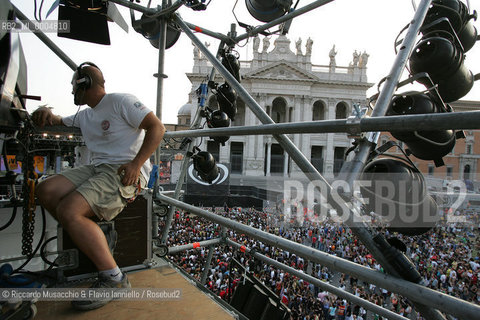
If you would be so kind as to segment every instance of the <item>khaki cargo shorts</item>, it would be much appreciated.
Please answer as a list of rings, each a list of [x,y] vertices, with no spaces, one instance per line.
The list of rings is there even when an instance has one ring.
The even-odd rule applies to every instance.
[[[99,219],[109,221],[116,217],[123,209],[127,204],[129,199],[133,199],[141,188],[142,190],[146,185],[145,178],[140,173],[140,187],[137,185],[125,186],[121,183],[121,179],[117,172],[120,165],[101,164],[97,166],[91,165],[87,165],[75,168],[68,169],[60,173],[69,180],[76,186],[76,190],[83,196]]]

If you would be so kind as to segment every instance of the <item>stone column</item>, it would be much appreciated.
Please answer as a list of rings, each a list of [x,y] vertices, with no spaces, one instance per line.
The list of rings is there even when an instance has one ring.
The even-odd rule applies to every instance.
[[[250,176],[264,176],[264,161],[265,145],[264,136],[254,135],[250,135],[245,137],[245,141],[247,141],[244,154],[246,159],[245,170],[245,175]],[[255,115],[248,106],[245,106],[246,110],[245,116],[246,120],[245,125],[252,126],[259,125],[259,121]],[[252,96],[259,104],[265,108],[266,100],[266,94],[253,93]]]
[[[325,153],[324,174],[327,179],[334,177],[333,171],[334,165],[334,141],[335,133],[327,133],[327,143]],[[335,119],[335,114],[336,100],[332,98],[328,98],[328,103],[327,110],[328,108],[327,119],[331,120]]]
[[[284,177],[288,177],[288,168],[289,156],[287,152],[284,152],[284,166],[283,175]]]
[[[271,171],[270,173],[271,167],[271,138],[269,138],[271,137],[267,138],[267,143],[266,141],[267,148],[267,152],[266,169],[266,176],[271,176]]]
[[[307,99],[301,95],[296,95],[294,99],[294,104],[293,117],[292,121],[297,123],[305,121],[302,117],[302,111],[305,111],[305,107],[304,103]],[[303,141],[308,134],[293,134],[293,140],[294,144],[299,148],[302,153],[305,153],[303,146]],[[301,171],[294,161],[290,160],[290,177],[297,177],[302,176]]]

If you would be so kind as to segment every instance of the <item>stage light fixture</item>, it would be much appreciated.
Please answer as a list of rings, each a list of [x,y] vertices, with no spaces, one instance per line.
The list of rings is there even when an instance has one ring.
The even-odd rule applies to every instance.
[[[212,154],[206,151],[198,151],[197,153],[192,155],[194,167],[198,174],[202,180],[211,184],[219,175],[219,170],[216,164],[216,162]]]
[[[214,128],[229,127],[231,123],[230,119],[225,112],[224,112],[220,110],[216,110],[210,113],[207,113],[206,117],[207,119],[207,126],[210,128]],[[224,146],[226,141],[228,141],[230,137],[228,136],[214,136],[210,138],[219,143],[223,146]]]
[[[477,31],[472,21],[477,19],[477,13],[474,9],[473,14],[468,13],[468,7],[462,2],[458,0],[434,0],[425,18],[422,28],[422,33],[426,34],[436,31],[442,30],[450,32],[450,27],[446,24],[441,22],[441,18],[447,18],[458,37],[463,47],[464,52],[466,52],[472,48],[478,39]]]
[[[465,55],[459,46],[455,44],[455,37],[444,30],[443,32],[437,32],[431,36],[427,35],[422,38],[413,50],[409,63],[411,74],[426,72],[434,83],[438,85],[438,91],[442,99],[446,102],[452,102],[457,100],[464,96],[470,91],[473,86],[474,78],[473,74],[464,64]],[[428,87],[431,85],[430,80],[426,78],[422,78],[417,81]]]
[[[437,166],[443,165],[442,157],[451,152],[455,145],[456,139],[456,132],[451,130],[416,131],[391,131],[392,136],[405,143],[408,147],[410,152],[416,157],[423,160],[433,160]],[[394,96],[385,115],[390,116],[436,113],[453,112],[452,108],[448,105],[444,105],[441,100],[437,98],[431,93],[407,92]]]
[[[134,20],[132,15],[132,25],[135,31],[141,34],[157,49],[159,48],[160,24],[160,18],[151,18],[144,15],[138,20]],[[168,49],[172,47],[177,41],[181,35],[181,31],[171,22],[167,22],[167,26],[166,43],[165,48]]]
[[[237,96],[234,90],[230,86],[227,82],[217,87],[215,95],[221,111],[225,112],[229,118],[233,121],[235,120],[235,116],[237,111],[236,104],[236,100]]]
[[[443,100],[447,102],[453,102],[463,97],[472,89],[475,78],[472,72],[464,65],[465,53],[472,48],[479,37],[473,22],[478,17],[475,10],[471,15],[467,6],[459,0],[433,0],[421,29],[423,36],[414,49],[410,58],[410,70],[412,74],[427,72],[434,84],[438,85],[438,91]],[[417,81],[429,87],[430,79],[422,78]]]
[[[416,167],[406,162],[391,158],[380,158],[372,161],[366,165],[361,175],[362,185],[360,189],[362,196],[366,201],[365,208],[370,212],[374,212],[383,217],[387,225],[387,230],[394,231],[407,235],[419,235],[426,232],[435,226],[439,219],[437,212],[437,205],[431,196],[427,194],[426,183],[422,174]]]
[[[240,68],[239,57],[230,52],[223,51],[222,54],[222,58],[221,62],[224,67],[233,75],[238,82],[240,82],[240,71],[239,73]]]
[[[273,20],[282,16],[288,12],[292,4],[292,0],[246,0],[246,6],[250,14],[256,19],[263,22],[269,22]]]

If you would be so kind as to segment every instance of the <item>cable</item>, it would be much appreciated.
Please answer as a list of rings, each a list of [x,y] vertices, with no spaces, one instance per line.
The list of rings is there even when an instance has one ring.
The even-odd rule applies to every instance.
[[[43,5],[44,4],[44,0],[41,0],[39,11],[39,15],[40,21],[39,19],[40,23],[42,20],[42,16],[41,18]]]
[[[35,20],[39,21],[37,15],[37,2],[38,1],[34,0],[34,16]]]
[[[394,49],[396,55],[398,53],[397,49],[398,43],[398,39],[403,32],[411,25],[409,24],[406,25],[406,26],[402,28],[396,37],[394,41]]]
[[[200,137],[200,143],[195,147],[198,148],[199,148],[200,144],[201,145],[203,141],[203,137],[204,136]],[[207,124],[207,121],[205,121],[201,127],[201,129],[204,129],[206,124]]]
[[[55,263],[56,259],[52,262],[47,259],[45,255],[45,250],[46,246],[49,242],[58,238],[57,236],[53,236],[45,241],[41,247],[40,250],[40,255],[42,259],[45,263],[49,265],[49,268],[46,270],[49,270],[55,266],[58,267],[58,265],[59,264]]]
[[[80,110],[81,105],[78,105],[78,107],[72,123],[72,127],[76,126],[75,125],[75,121],[78,114]],[[85,91],[83,91],[82,98],[82,100],[85,93]]]

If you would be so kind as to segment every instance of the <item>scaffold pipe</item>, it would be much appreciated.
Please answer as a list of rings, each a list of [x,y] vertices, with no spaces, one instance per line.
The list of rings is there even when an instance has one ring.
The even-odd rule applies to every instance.
[[[396,277],[359,265],[355,263],[317,250],[312,248],[257,229],[229,219],[224,217],[213,214],[207,211],[160,194],[157,198],[161,201],[185,210],[189,212],[251,237],[264,243],[283,249],[334,270],[342,272],[404,296],[423,305],[435,308],[463,319],[475,319],[480,313],[480,307],[473,304],[454,297]]]
[[[341,120],[324,120],[294,123],[284,123],[268,124],[253,126],[240,126],[224,128],[219,128],[188,130],[170,132],[166,132],[164,138],[173,138],[209,136],[226,136],[261,135],[274,134],[281,132],[288,134],[327,133],[348,133],[352,131],[361,132],[392,131],[414,131],[419,129],[424,130],[449,130],[447,129],[461,130],[478,129],[480,121],[480,111],[472,111],[470,112],[446,113],[423,114],[404,116],[395,116],[368,118],[363,118],[357,123],[350,123],[347,119]]]
[[[213,239],[182,245],[171,247],[168,250],[168,254],[177,254],[184,251],[193,249],[197,249],[202,247],[206,247],[219,244],[224,240],[221,238],[216,238],[214,239]],[[156,253],[155,250],[154,253]]]

